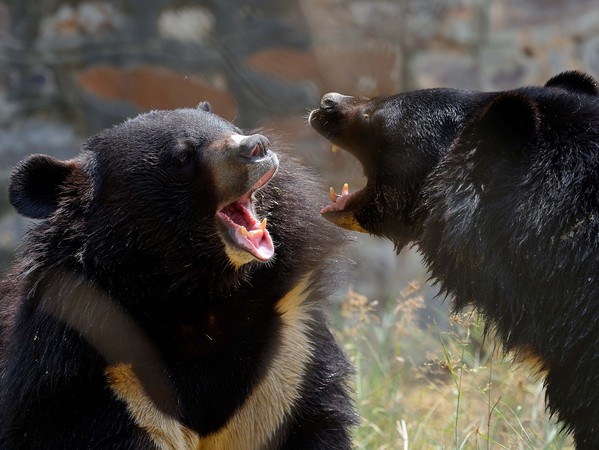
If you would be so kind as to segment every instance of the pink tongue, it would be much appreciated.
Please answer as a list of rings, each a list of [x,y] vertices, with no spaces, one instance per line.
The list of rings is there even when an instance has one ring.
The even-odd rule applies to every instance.
[[[266,229],[262,230],[257,226],[252,230],[245,236],[240,227],[235,229],[234,238],[238,245],[251,253],[258,259],[265,261],[271,258],[274,253],[274,246],[271,237]]]
[[[234,242],[241,248],[249,252],[257,259],[263,261],[269,260],[274,255],[274,247],[273,242],[266,227],[266,219],[261,223],[256,220],[251,209],[249,194],[220,210],[218,214],[228,228],[229,235]]]

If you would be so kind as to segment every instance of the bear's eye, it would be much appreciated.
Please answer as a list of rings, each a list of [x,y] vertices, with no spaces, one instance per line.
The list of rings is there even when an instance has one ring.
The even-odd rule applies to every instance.
[[[186,148],[176,154],[174,159],[175,159],[176,164],[180,166],[184,166],[191,162],[193,160],[194,150],[191,148]]]

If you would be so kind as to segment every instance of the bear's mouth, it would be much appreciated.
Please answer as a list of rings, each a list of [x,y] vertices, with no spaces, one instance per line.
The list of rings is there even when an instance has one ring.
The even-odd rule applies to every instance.
[[[340,227],[359,232],[367,232],[357,219],[356,215],[367,201],[373,190],[371,180],[375,177],[369,176],[365,171],[367,180],[366,186],[360,190],[350,193],[348,183],[343,184],[341,195],[337,195],[331,186],[329,193],[331,203],[322,209],[320,213],[326,220]],[[341,120],[338,116],[342,115],[341,104],[335,104],[326,94],[321,101],[321,107],[311,111],[308,120],[309,124],[332,144],[334,148],[341,149],[338,145],[343,145],[340,138],[340,134],[335,125]],[[344,147],[344,150],[356,157],[365,170],[364,158],[359,157],[365,152],[356,152]],[[352,97],[334,94],[346,100]]]
[[[337,195],[333,187],[330,187],[329,194],[331,203],[320,210],[320,214],[327,220],[339,226],[350,230],[362,232],[367,232],[364,228],[358,221],[356,217],[356,213],[360,208],[362,201],[366,195],[367,186],[350,194],[348,183],[345,183],[342,189],[341,195]]]
[[[276,172],[276,167],[273,167],[264,175],[260,179],[252,189],[233,202],[225,206],[217,212],[217,216],[224,225],[225,225],[230,242],[240,249],[249,253],[255,258],[261,261],[268,261],[274,254],[274,244],[266,227],[267,223],[266,217],[260,220],[256,217],[253,208],[253,193],[269,182]]]
[[[333,213],[337,213],[345,211],[347,209],[351,209],[352,203],[356,201],[360,196],[363,191],[359,190],[350,194],[349,191],[349,187],[348,183],[345,183],[342,189],[341,195],[337,195],[333,187],[330,187],[329,194],[331,204],[321,209],[320,214]]]

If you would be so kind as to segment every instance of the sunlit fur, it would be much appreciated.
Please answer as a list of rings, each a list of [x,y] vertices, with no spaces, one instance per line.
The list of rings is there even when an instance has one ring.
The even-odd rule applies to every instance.
[[[529,358],[545,375],[547,406],[572,434],[578,449],[599,449],[599,276],[599,83],[587,74],[567,71],[550,79],[545,86],[530,86],[503,92],[475,92],[441,88],[408,92],[389,97],[367,99],[325,96],[321,108],[311,114],[310,123],[324,136],[356,156],[363,165],[368,181],[366,187],[347,211],[368,232],[391,239],[399,250],[409,243],[421,250],[424,261],[443,292],[452,296],[456,310],[474,305],[507,349],[517,352],[520,358]],[[334,212],[326,218],[337,223]]]
[[[239,157],[239,143],[229,137],[242,132],[201,105],[199,109],[151,112],[89,138],[78,157],[67,162],[36,154],[18,165],[11,178],[10,199],[20,214],[40,219],[30,230],[10,272],[0,288],[0,448],[9,450],[109,448],[128,450],[185,449],[249,450],[351,448],[351,428],[356,422],[347,387],[351,366],[329,330],[324,309],[344,266],[338,259],[347,237],[318,216],[316,207],[321,189],[294,159],[274,147],[281,166],[272,181],[253,194],[256,218],[266,217],[276,254],[264,264],[251,257],[230,259],[216,211],[248,192],[273,164],[274,158]]]

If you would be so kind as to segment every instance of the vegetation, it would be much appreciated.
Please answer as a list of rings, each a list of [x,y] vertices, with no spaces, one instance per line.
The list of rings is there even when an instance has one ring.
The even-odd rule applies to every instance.
[[[473,311],[452,316],[448,324],[439,325],[432,319],[422,318],[425,303],[419,285],[411,284],[400,293],[399,299],[380,305],[350,290],[347,299],[340,306],[336,327],[338,336],[356,367],[356,402],[363,422],[356,432],[356,449],[386,449],[573,449],[571,438],[560,432],[560,428],[545,410],[542,377],[527,363],[514,362],[512,355],[504,355],[490,335],[486,340],[483,321]]]

